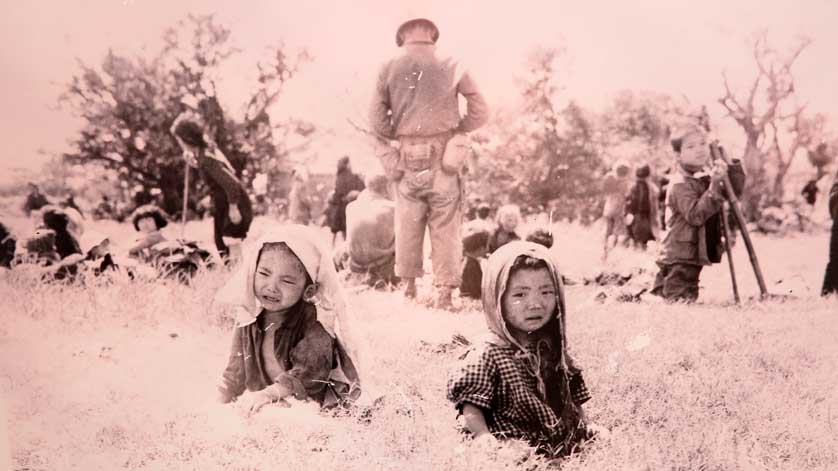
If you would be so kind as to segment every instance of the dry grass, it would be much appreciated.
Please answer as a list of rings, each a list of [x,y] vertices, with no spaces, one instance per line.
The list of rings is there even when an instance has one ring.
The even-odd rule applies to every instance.
[[[522,462],[507,448],[485,454],[457,433],[454,411],[445,400],[445,377],[461,348],[444,348],[454,332],[474,338],[482,331],[482,316],[472,303],[459,314],[431,311],[403,302],[397,293],[353,293],[352,304],[376,356],[368,378],[388,395],[384,406],[368,424],[352,416],[329,417],[302,405],[289,409],[271,409],[247,419],[239,406],[214,405],[214,387],[228,354],[231,325],[224,312],[210,305],[211,296],[227,277],[227,272],[201,273],[191,287],[169,282],[131,282],[125,279],[90,287],[39,285],[27,276],[10,272],[0,278],[0,298],[4,300],[0,333],[0,390],[7,403],[14,469],[24,470],[104,470],[415,469],[419,470],[544,469],[546,464],[531,457]],[[579,284],[570,288],[570,341],[595,398],[585,407],[593,420],[612,431],[610,436],[562,463],[562,469],[832,470],[838,468],[838,445],[832,423],[833,410],[838,410],[838,323],[834,322],[838,302],[815,297],[825,261],[826,238],[822,235],[786,240],[758,239],[760,254],[773,291],[793,289],[800,299],[727,307],[728,281],[724,264],[703,273],[703,306],[667,306],[647,301],[637,304],[592,301],[597,289]],[[578,279],[600,269],[596,233],[576,226],[564,226],[557,232],[558,254],[567,272]],[[616,269],[649,264],[646,257],[617,250],[608,265]],[[756,292],[739,246],[737,260],[745,294]]]

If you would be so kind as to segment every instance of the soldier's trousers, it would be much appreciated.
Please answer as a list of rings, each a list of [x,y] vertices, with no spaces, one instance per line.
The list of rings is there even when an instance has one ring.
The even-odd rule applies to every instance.
[[[431,257],[435,286],[459,287],[461,280],[461,268],[462,246],[461,235],[462,213],[462,188],[459,174],[451,174],[442,170],[437,161],[430,169],[415,171],[407,170],[397,185],[396,198],[395,232],[396,257],[395,274],[402,278],[416,278],[424,276],[423,263],[423,246],[426,225],[429,231],[431,246]]]

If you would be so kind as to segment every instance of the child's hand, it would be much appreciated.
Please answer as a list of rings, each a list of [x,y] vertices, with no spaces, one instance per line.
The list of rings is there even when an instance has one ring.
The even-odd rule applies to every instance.
[[[182,155],[183,155],[184,160],[192,167],[197,168],[198,166],[197,159],[193,151],[189,150],[184,150]]]
[[[230,206],[228,213],[231,222],[235,225],[239,224],[241,222],[242,218],[241,214],[237,205],[234,204]]]
[[[499,442],[495,436],[488,432],[479,435],[474,438],[472,443],[474,447],[478,448],[483,451],[495,449],[499,446]]]
[[[217,401],[222,404],[226,404],[234,401],[235,397],[230,394],[225,388],[218,387],[217,394]]]
[[[721,160],[718,160],[713,167],[711,173],[711,180],[714,182],[722,182],[728,174],[728,164]]]
[[[270,394],[266,389],[256,392],[252,394],[252,398],[250,404],[247,409],[247,413],[251,416],[258,412],[262,407],[275,401],[272,394]]]

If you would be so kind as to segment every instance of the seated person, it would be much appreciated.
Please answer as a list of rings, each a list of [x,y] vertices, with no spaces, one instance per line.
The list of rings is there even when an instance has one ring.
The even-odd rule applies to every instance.
[[[547,248],[552,248],[554,240],[552,233],[547,230],[542,228],[538,228],[528,234],[525,240],[530,242],[534,242]]]
[[[460,287],[460,295],[463,297],[469,297],[475,299],[481,299],[482,269],[481,262],[484,260],[488,252],[489,232],[484,229],[469,233],[463,240],[464,262],[463,264],[462,281]]]
[[[49,200],[40,191],[38,185],[30,181],[28,184],[29,189],[29,193],[23,208],[24,212],[28,217],[34,211],[36,211],[49,204]]]
[[[61,257],[58,247],[59,238],[55,230],[47,228],[39,228],[25,243],[25,252],[19,255],[14,265],[27,264],[33,264],[39,267],[44,281],[52,279],[60,280],[71,279],[77,274],[78,265],[85,257],[80,253],[72,253],[65,257]]]
[[[0,266],[7,269],[11,268],[11,263],[14,258],[16,247],[16,240],[13,236],[8,228],[4,224],[0,223]]]
[[[359,397],[362,392],[357,355],[359,345],[353,342],[351,315],[347,312],[344,294],[327,254],[326,244],[319,241],[317,230],[301,225],[274,226],[246,248],[242,264],[216,296],[216,301],[233,307],[237,323],[227,364],[218,387],[218,399],[222,404],[234,401],[246,391],[251,391],[247,411],[251,414],[274,402],[288,407],[290,399],[313,402],[325,408],[348,404]]]
[[[154,246],[167,240],[160,230],[168,225],[168,219],[165,213],[158,207],[152,204],[148,204],[139,207],[134,211],[131,217],[133,225],[140,235],[136,240],[134,245],[129,249],[129,256],[135,257],[145,262],[151,261],[156,255]]]
[[[494,232],[490,236],[488,244],[489,254],[493,253],[499,248],[509,242],[516,240],[521,240],[515,231],[521,220],[520,208],[516,205],[512,204],[508,204],[499,208],[496,217],[497,226]]]
[[[395,258],[395,206],[389,194],[388,181],[384,175],[373,175],[366,184],[366,188],[358,194],[357,198],[346,206],[346,219],[347,243],[350,271],[368,275],[368,284],[374,285],[380,281],[386,284],[394,284],[399,281],[394,272]]]
[[[210,253],[199,247],[196,243],[178,240],[172,241],[166,239],[161,230],[168,225],[167,215],[157,206],[149,204],[137,208],[132,215],[132,221],[136,230],[141,233],[134,246],[129,249],[129,255],[137,258],[143,262],[153,264],[157,269],[156,276],[172,277],[184,282],[188,282],[200,266],[205,265],[210,259]]]

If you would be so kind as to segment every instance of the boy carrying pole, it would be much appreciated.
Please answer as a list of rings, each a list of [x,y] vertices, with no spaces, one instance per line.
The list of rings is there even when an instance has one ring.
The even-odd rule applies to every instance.
[[[745,178],[741,165],[737,162],[729,164],[721,159],[711,163],[711,153],[705,130],[698,126],[691,126],[672,138],[671,145],[676,154],[677,168],[670,179],[666,202],[666,231],[657,263],[660,268],[652,292],[668,301],[695,302],[698,297],[699,276],[703,267],[721,261],[722,245],[722,211],[725,198],[725,179],[740,185],[732,187],[734,194],[741,193]]]

